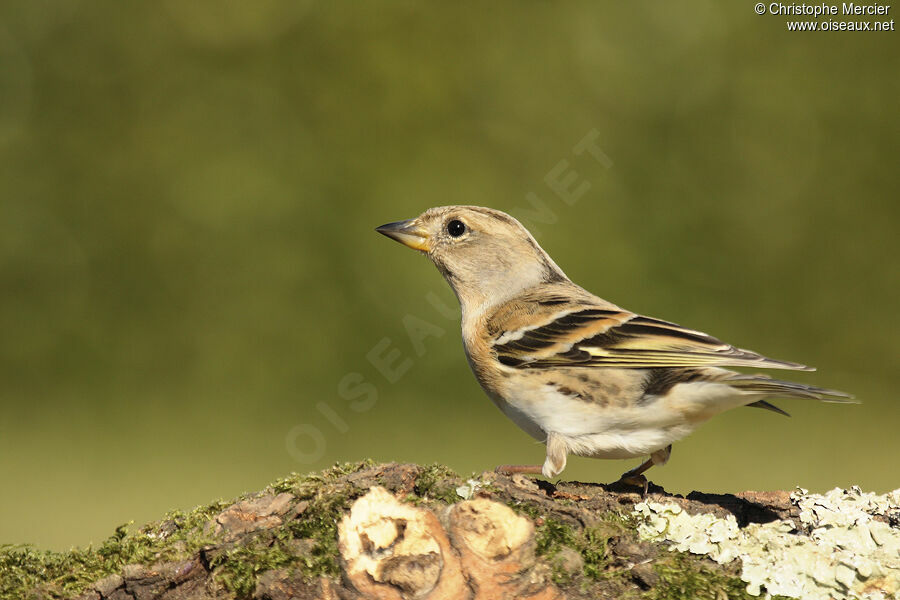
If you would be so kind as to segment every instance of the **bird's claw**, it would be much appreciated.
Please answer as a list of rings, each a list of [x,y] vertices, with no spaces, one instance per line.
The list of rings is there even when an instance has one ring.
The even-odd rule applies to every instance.
[[[620,478],[619,482],[625,484],[634,486],[642,489],[641,497],[646,498],[649,488],[649,480],[642,474],[629,475],[627,472]]]

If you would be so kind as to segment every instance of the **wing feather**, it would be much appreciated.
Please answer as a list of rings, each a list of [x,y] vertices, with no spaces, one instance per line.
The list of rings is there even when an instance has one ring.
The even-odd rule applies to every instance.
[[[813,370],[805,365],[767,358],[754,352],[733,346],[702,332],[683,327],[673,323],[635,314],[627,311],[586,304],[566,307],[551,313],[546,309],[533,311],[532,315],[544,313],[545,321],[537,326],[532,321],[527,328],[510,331],[494,325],[495,335],[492,348],[500,362],[508,366],[523,368],[544,368],[556,366],[611,367],[640,369],[668,367],[741,366],[801,370]]]

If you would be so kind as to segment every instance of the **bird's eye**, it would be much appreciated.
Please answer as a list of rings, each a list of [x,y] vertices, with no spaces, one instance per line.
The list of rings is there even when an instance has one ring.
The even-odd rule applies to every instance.
[[[462,235],[466,231],[466,227],[464,223],[459,220],[453,220],[450,221],[447,225],[447,232],[453,237],[458,237]]]

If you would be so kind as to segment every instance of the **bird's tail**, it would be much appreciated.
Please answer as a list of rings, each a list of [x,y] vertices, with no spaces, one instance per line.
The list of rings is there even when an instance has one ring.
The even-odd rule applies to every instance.
[[[803,398],[836,403],[858,403],[853,396],[840,391],[803,384],[773,379],[763,374],[737,374],[724,381],[732,387],[752,395],[762,395],[772,397]],[[758,400],[746,405],[753,407],[762,408],[786,415],[789,414],[764,400]]]

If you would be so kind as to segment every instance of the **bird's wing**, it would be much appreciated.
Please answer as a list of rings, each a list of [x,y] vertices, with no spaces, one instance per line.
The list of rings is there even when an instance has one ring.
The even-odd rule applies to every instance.
[[[814,370],[804,365],[767,358],[754,352],[734,347],[704,333],[664,321],[639,315],[607,305],[584,303],[558,303],[533,300],[519,303],[512,310],[498,311],[488,323],[488,332],[491,337],[491,348],[500,362],[506,366],[520,368],[543,368],[561,366],[606,367],[644,369],[648,368],[736,366],[802,370]]]

